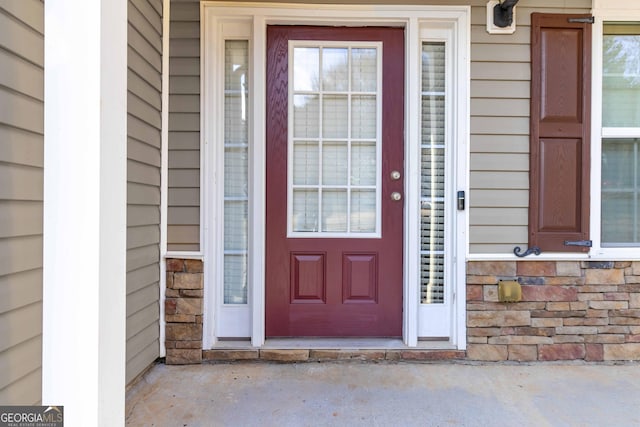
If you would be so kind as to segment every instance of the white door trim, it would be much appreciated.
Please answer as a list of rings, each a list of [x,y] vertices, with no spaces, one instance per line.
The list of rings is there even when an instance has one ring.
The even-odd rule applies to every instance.
[[[249,162],[249,185],[251,197],[249,212],[249,296],[251,315],[251,344],[256,347],[264,346],[265,338],[265,193],[266,159],[265,114],[264,107],[266,100],[266,25],[280,24],[347,25],[359,26],[376,25],[404,27],[406,32],[406,94],[420,93],[420,26],[428,22],[432,24],[451,23],[455,26],[456,48],[455,90],[456,108],[454,115],[456,135],[451,136],[457,143],[457,165],[456,190],[468,191],[469,86],[470,6],[311,5],[220,2],[203,2],[201,6],[202,38],[201,56],[202,60],[202,110],[203,118],[202,141],[206,187],[216,182],[212,145],[219,122],[218,109],[212,95],[216,77],[216,46],[225,26],[246,25],[251,33],[250,61],[253,71],[250,79],[253,97],[250,105],[252,150]],[[403,341],[408,347],[418,346],[419,277],[420,267],[419,244],[420,229],[419,218],[419,201],[417,197],[405,197],[405,210],[403,313]],[[216,257],[220,250],[220,239],[216,239],[215,193],[206,188],[204,192],[205,264],[210,266],[205,276],[205,328],[203,347],[210,348],[216,343],[215,330],[215,309],[217,302],[214,287]],[[467,211],[461,211],[454,216],[458,231],[455,243],[455,299],[450,344],[459,349],[466,348],[465,299],[465,256],[467,249]],[[405,96],[405,194],[420,194],[420,164],[416,154],[420,149],[419,97]]]

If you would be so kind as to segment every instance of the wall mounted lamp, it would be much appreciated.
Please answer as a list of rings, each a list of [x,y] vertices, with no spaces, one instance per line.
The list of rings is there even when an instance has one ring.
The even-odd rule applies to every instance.
[[[490,0],[487,4],[487,31],[491,34],[510,34],[514,33],[516,29],[515,18],[515,6],[519,0]]]

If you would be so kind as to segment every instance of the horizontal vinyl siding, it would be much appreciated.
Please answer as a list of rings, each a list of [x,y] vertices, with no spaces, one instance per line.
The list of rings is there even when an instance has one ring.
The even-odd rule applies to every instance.
[[[38,0],[0,0],[0,402],[4,405],[31,405],[40,403],[42,383],[42,259],[43,201],[44,53],[44,4]]]
[[[130,0],[128,6],[128,126],[127,201],[127,240],[126,377],[127,384],[147,368],[159,355],[159,332],[160,220],[161,113],[162,57],[162,35],[161,0]]]
[[[509,35],[491,35],[486,32],[486,2],[472,2],[471,55],[471,106],[470,203],[470,253],[511,253],[515,246],[526,247],[528,239],[529,137],[530,67],[530,18],[532,12],[558,13],[581,13],[590,12],[591,0],[554,1],[550,0],[521,0],[516,7],[516,33]]]
[[[200,251],[200,57],[200,6],[197,0],[183,1],[172,0],[171,7],[169,86],[169,146],[168,169],[168,229],[167,238],[169,251]]]

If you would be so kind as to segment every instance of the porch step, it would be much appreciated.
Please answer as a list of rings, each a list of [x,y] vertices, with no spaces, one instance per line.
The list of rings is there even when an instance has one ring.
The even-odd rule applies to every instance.
[[[202,362],[208,362],[262,360],[290,363],[295,362],[346,361],[350,360],[357,361],[440,361],[465,359],[466,351],[456,350],[401,349],[367,349],[357,350],[351,349],[347,350],[341,349],[225,349],[206,350],[202,351]]]

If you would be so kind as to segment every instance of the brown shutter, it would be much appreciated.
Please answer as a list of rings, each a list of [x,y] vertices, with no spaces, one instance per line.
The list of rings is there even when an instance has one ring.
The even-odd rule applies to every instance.
[[[589,241],[589,177],[591,46],[591,24],[586,22],[568,22],[570,20],[590,18],[590,15],[569,15],[533,13],[531,35],[531,107],[529,247],[537,246],[543,251],[559,251],[586,252],[590,248],[583,246],[575,246],[576,242]],[[575,243],[567,245],[567,241]]]

